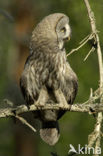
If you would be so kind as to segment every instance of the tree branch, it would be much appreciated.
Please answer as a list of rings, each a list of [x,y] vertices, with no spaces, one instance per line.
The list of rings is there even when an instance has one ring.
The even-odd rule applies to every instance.
[[[97,44],[97,50],[98,60],[99,66],[100,82],[99,86],[100,88],[100,94],[102,95],[100,99],[101,104],[103,101],[103,69],[102,54],[100,44],[99,38],[96,27],[95,19],[93,11],[92,11],[88,0],[84,0],[87,10],[90,23],[92,32],[94,35],[94,43]],[[98,147],[100,147],[101,133],[101,126],[103,118],[101,111],[99,114],[98,112],[97,121],[98,122],[96,122],[94,130],[90,136],[89,134],[89,141],[88,146],[90,146],[94,145],[95,142],[95,151],[98,145]],[[100,156],[97,154],[95,154],[95,156]]]
[[[1,108],[0,111],[0,118],[9,117],[15,116],[16,118],[16,115],[19,115],[26,112],[30,112],[40,110],[52,110],[50,109],[59,110],[66,110],[72,112],[79,112],[92,114],[100,112],[103,112],[103,104],[97,103],[93,104],[95,103],[90,103],[89,100],[87,104],[87,102],[85,103],[81,103],[80,105],[80,103],[72,105],[70,110],[70,105],[63,106],[62,104],[62,106],[58,104],[48,104],[42,107],[37,107],[37,106],[33,104],[34,105],[30,105],[29,109],[26,105],[21,105],[16,107],[10,108],[12,107],[5,108]]]
[[[90,23],[92,32],[94,39],[95,44],[97,44],[97,51],[98,59],[100,74],[100,87],[103,87],[103,67],[102,58],[102,54],[100,44],[99,37],[97,32],[98,32],[96,28],[96,26],[95,19],[93,11],[92,11],[88,0],[84,0],[87,10]]]

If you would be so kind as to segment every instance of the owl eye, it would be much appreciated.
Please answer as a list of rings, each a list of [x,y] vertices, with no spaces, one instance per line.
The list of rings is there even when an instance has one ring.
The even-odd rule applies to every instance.
[[[61,30],[62,33],[65,33],[66,32],[66,28],[64,26]]]

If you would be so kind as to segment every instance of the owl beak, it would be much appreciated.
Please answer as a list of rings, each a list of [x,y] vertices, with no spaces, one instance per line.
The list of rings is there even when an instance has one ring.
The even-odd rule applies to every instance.
[[[70,36],[69,35],[66,39],[65,37],[65,41],[69,41],[70,40]]]

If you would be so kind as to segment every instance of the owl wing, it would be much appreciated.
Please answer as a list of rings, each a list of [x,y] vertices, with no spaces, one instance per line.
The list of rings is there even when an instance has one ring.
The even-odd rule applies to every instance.
[[[28,79],[27,81],[27,76],[23,73],[20,79],[20,87],[24,98],[27,104],[29,105],[33,103],[34,103],[34,101],[32,97],[31,95],[30,97],[30,94],[27,83]]]
[[[73,85],[73,96],[71,98],[71,105],[73,103],[77,94],[78,88],[78,83],[77,79],[74,78],[72,81]]]
[[[68,103],[68,104],[72,104],[75,99],[78,89],[78,82],[76,74],[74,72],[68,63],[67,61],[66,72],[66,91],[67,89],[66,93],[68,94],[64,95],[67,97],[65,97]]]
[[[32,60],[32,56],[29,56],[26,61],[23,73],[22,74],[20,80],[20,86],[23,96],[26,101],[27,104],[29,105],[34,103],[37,98],[37,89],[36,89],[37,87],[35,73],[35,64],[32,63],[36,61],[34,61]]]
[[[76,96],[78,88],[78,82],[76,74],[74,73],[72,69],[68,63],[67,61],[66,68],[65,77],[65,81],[64,85],[61,89],[68,104],[73,104],[73,102]],[[58,113],[58,119],[60,119],[66,111],[64,110],[60,110]]]

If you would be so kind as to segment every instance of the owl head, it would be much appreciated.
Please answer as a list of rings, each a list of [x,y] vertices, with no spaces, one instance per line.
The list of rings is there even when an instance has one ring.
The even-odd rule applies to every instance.
[[[64,49],[64,42],[69,39],[70,39],[71,29],[69,23],[69,18],[65,15],[61,13],[55,13],[45,17],[35,28],[32,34],[32,46],[35,46],[32,48],[36,48],[36,49],[40,47],[41,45],[42,47],[42,48],[46,46],[47,49],[47,44],[50,50],[51,48],[53,52],[53,49],[52,48],[54,47],[59,49],[62,50]]]

